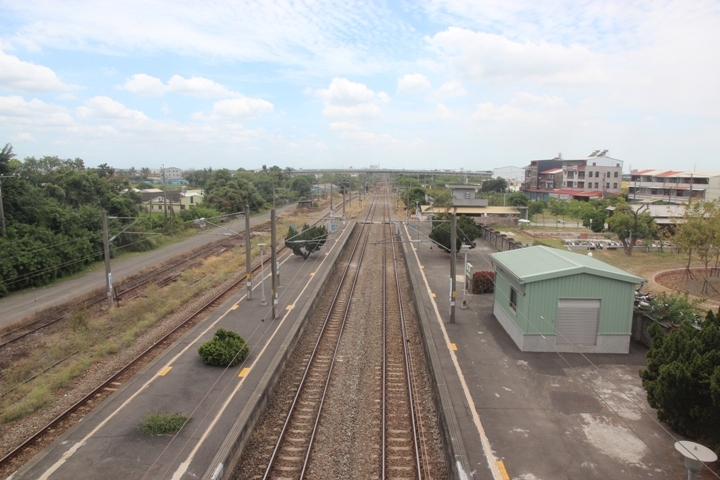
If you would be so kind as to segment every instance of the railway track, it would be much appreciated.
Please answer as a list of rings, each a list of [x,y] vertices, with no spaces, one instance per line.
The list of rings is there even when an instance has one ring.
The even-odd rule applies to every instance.
[[[230,285],[193,312],[177,326],[156,341],[153,345],[99,384],[94,389],[24,441],[0,458],[0,469],[6,467],[14,458],[18,457],[35,445],[42,445],[49,443],[43,440],[46,436],[55,437],[71,425],[130,378],[149,361],[166,348],[203,318],[204,314],[211,311],[224,302],[228,296],[245,288],[246,278],[242,275]],[[254,277],[260,273],[262,267],[259,260],[252,270]],[[175,268],[186,262],[178,262],[162,271],[166,274],[171,268]],[[287,250],[284,245],[277,250],[280,256]],[[327,215],[318,218],[315,223],[323,222]],[[265,260],[266,265],[272,261],[269,256]],[[48,326],[46,324],[35,329],[37,331]],[[138,288],[138,284],[133,284],[132,289]],[[222,248],[215,244],[213,249]],[[18,338],[5,342],[10,343],[20,338]],[[193,261],[190,257],[185,261]],[[32,378],[44,373],[40,372]],[[25,333],[21,336],[26,336],[30,333]]]
[[[359,233],[355,237],[350,258],[345,265],[334,296],[313,349],[310,355],[289,411],[281,429],[262,478],[304,478],[313,451],[312,447],[323,412],[323,406],[326,398],[344,329],[348,316],[354,291],[368,242],[370,225],[361,225]],[[370,207],[368,217],[370,217],[374,207]]]
[[[340,416],[346,419],[356,417],[350,406],[332,405],[335,400],[328,393],[336,381],[333,376],[335,364],[347,358],[348,352],[342,352],[343,335],[352,305],[362,310],[367,299],[356,296],[356,288],[367,252],[371,229],[381,236],[382,253],[374,249],[369,255],[382,254],[380,271],[368,270],[365,275],[379,273],[382,279],[382,334],[382,354],[377,357],[376,370],[382,373],[376,377],[373,387],[363,392],[367,398],[364,405],[374,405],[373,412],[369,414],[369,437],[372,460],[368,459],[373,477],[385,479],[398,478],[430,478],[428,462],[423,466],[420,446],[424,444],[423,429],[419,429],[413,392],[415,382],[406,329],[401,284],[398,272],[398,253],[393,235],[387,198],[374,201],[364,221],[358,223],[351,253],[343,266],[337,288],[311,352],[305,356],[306,366],[299,379],[295,394],[274,443],[264,447],[272,451],[262,474],[252,478],[283,478],[300,479],[313,477],[320,467],[313,463],[322,464],[326,459],[315,460],[316,456],[329,456],[328,452],[317,452],[313,447],[321,425],[327,430],[335,432],[346,430],[341,426],[328,427],[331,417],[324,415],[324,407],[346,410],[346,414]]]
[[[179,275],[178,269],[182,270],[190,267],[200,260],[216,254],[219,250],[227,248],[232,240],[225,240],[218,244],[214,244],[209,248],[203,248],[190,255],[162,266],[150,272],[136,276],[120,284],[116,290],[117,302],[130,300],[141,294],[143,289],[153,282],[162,287],[171,284]],[[78,308],[88,309],[107,303],[107,298],[105,291],[85,299],[78,303],[54,309],[50,313],[30,322],[22,324],[18,327],[3,333],[0,337],[0,349],[68,318],[73,311]]]
[[[402,303],[402,291],[398,274],[398,254],[388,214],[388,221],[384,228],[386,241],[383,250],[383,267],[382,372],[381,421],[382,427],[381,456],[381,479],[392,478],[423,478],[421,464],[413,388],[415,381],[409,353],[404,311]]]

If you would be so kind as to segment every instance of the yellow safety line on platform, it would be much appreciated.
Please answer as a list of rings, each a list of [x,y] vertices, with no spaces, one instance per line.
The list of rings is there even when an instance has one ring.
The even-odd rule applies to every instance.
[[[311,277],[315,275],[316,272],[311,272],[310,275]]]
[[[430,294],[432,295],[432,298],[436,298],[436,294],[434,293]]]
[[[497,463],[501,475],[503,480],[510,480],[510,478],[505,468],[504,464],[502,460],[498,460]]]
[[[457,351],[457,347],[455,343],[451,343],[450,345],[452,350],[455,351]]]
[[[503,480],[496,462],[495,455],[493,451],[481,422],[476,406],[469,389],[456,355],[450,348],[450,357],[460,381],[463,394],[467,405],[471,414],[482,444],[484,453],[488,462],[488,466],[491,471],[493,480]],[[445,345],[449,347],[450,343],[449,337],[441,316],[438,306],[435,300],[431,299],[431,303],[435,314],[436,320],[442,332]],[[432,294],[427,278],[424,272],[421,270],[422,279],[428,294]],[[414,255],[417,265],[420,265],[420,260],[416,251]],[[405,226],[405,237],[410,238],[407,226]]]
[[[159,371],[158,376],[165,376],[172,368],[172,366],[168,365]]]
[[[236,304],[232,306],[230,310],[236,310],[239,306],[240,305]]]
[[[286,306],[286,310],[288,311],[292,310],[292,309],[294,306],[294,304],[291,304]]]
[[[238,377],[242,378],[246,377],[250,370],[251,369],[246,367],[241,370],[238,376]]]

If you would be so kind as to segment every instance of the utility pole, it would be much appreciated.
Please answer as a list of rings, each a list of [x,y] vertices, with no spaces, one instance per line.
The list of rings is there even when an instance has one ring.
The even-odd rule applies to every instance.
[[[334,211],[333,204],[333,185],[331,182],[330,187],[330,210],[331,218],[333,215],[333,209]]]
[[[163,163],[162,170],[162,175],[163,197],[164,219],[165,224],[166,222],[167,224],[167,198],[166,185],[165,172],[164,165]],[[164,230],[165,226],[163,226]]]
[[[105,267],[106,286],[107,296],[109,307],[112,307],[113,296],[112,295],[112,279],[110,266],[109,245],[109,240],[106,211],[102,211],[102,220],[104,257]]]
[[[450,307],[450,323],[455,323],[455,310],[456,288],[456,217],[456,213],[451,213],[451,229],[450,234],[451,252],[451,265],[450,274],[451,278]]]
[[[276,250],[276,213],[274,208],[271,212],[271,253],[272,275],[271,290],[272,312],[272,319],[275,320],[276,318],[277,292],[276,281],[277,274],[276,267],[277,263]]]
[[[265,244],[262,243],[258,245],[262,251],[260,251],[261,257],[261,298],[260,305],[264,306],[268,304],[265,298],[264,281],[264,252]]]
[[[4,214],[4,210],[2,196],[2,190],[1,188],[3,180],[7,178],[11,178],[16,175],[0,175],[0,233],[2,237],[6,237],[6,230]]]
[[[342,211],[343,221],[345,218],[345,187],[343,187],[342,196],[342,202],[343,200],[342,207]]]
[[[252,301],[252,276],[251,253],[251,243],[250,220],[250,209],[249,205],[245,205],[245,209],[244,213],[245,217],[245,239],[246,259],[247,299]]]

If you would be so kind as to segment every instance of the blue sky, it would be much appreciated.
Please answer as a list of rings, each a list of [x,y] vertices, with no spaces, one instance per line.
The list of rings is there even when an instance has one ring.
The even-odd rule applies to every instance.
[[[83,159],[88,167],[106,163],[118,168],[259,168],[263,165],[298,168],[368,167],[484,170],[507,166],[525,166],[531,159],[584,157],[598,148],[625,162],[625,170],[652,168],[720,171],[720,1],[594,1],[424,0],[414,1],[313,1],[291,0],[182,2],[125,0],[121,2],[0,0],[0,144],[11,143],[18,157],[51,155]]]

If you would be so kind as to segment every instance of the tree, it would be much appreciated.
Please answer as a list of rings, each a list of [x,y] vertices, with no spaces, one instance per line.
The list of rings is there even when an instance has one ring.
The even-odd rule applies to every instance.
[[[12,145],[8,143],[0,150],[0,175],[6,175],[10,173],[10,161],[16,156],[13,152]]]
[[[612,215],[607,221],[609,230],[613,231],[618,237],[623,244],[624,251],[627,256],[631,256],[634,247],[638,239],[643,239],[650,238],[657,232],[657,227],[652,217],[648,211],[642,211],[643,207],[636,210],[623,200],[619,200]]]
[[[525,207],[529,206],[530,202],[530,198],[526,195],[519,192],[515,192],[508,195],[507,199],[507,205],[514,206],[520,206]]]
[[[567,211],[567,203],[563,201],[559,200],[555,198],[551,198],[549,204],[550,213],[555,216],[557,221],[559,216],[564,216]]]
[[[648,329],[652,339],[652,346],[647,354],[647,368],[639,373],[650,405],[657,409],[658,419],[671,425],[678,433],[698,440],[711,446],[716,452],[720,453],[720,373],[720,315],[709,311],[699,328],[690,321],[675,317],[672,323],[679,323],[680,327],[666,335],[656,322]]]
[[[323,225],[309,227],[306,223],[300,233],[295,226],[291,225],[288,230],[285,242],[285,246],[293,251],[293,255],[301,256],[306,260],[310,254],[319,249],[325,244],[328,236],[327,228]]]
[[[290,189],[295,192],[296,192],[298,196],[307,196],[311,195],[312,189],[312,182],[305,176],[299,176],[292,179],[290,185]]]
[[[508,184],[506,180],[500,176],[495,179],[487,180],[482,183],[481,192],[498,192],[502,193],[507,191]]]
[[[460,251],[462,244],[469,245],[471,249],[476,247],[474,240],[481,234],[472,218],[464,215],[457,216],[456,231],[456,251]],[[442,247],[449,253],[451,251],[450,226],[449,215],[442,215],[433,220],[433,227],[429,236],[430,238]]]
[[[716,202],[691,201],[684,213],[683,222],[679,227],[674,238],[677,245],[688,254],[685,276],[689,278],[695,278],[690,269],[693,253],[696,253],[705,264],[705,280],[702,293],[706,293],[707,288],[715,288],[707,281],[709,262],[714,258],[717,267],[718,261],[718,250],[720,243],[720,210]]]
[[[543,200],[537,200],[529,204],[528,211],[529,215],[533,217],[539,214],[542,214],[547,206],[547,203]]]

